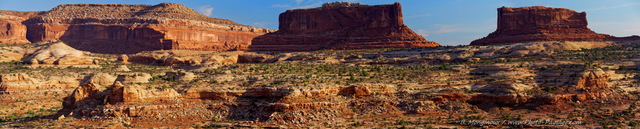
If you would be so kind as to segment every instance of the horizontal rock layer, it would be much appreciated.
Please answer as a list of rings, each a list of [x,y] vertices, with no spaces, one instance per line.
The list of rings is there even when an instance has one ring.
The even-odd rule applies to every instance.
[[[430,41],[426,41],[423,37],[415,33],[405,25],[402,20],[401,5],[398,3],[386,5],[379,5],[371,6],[358,4],[337,2],[338,3],[328,3],[318,8],[289,10],[281,14],[279,18],[279,30],[276,32],[257,37],[253,40],[250,50],[257,51],[306,51],[324,49],[355,49],[378,48],[428,47],[439,46],[439,44]]]
[[[27,18],[16,23],[23,23],[21,30],[27,34],[6,34],[15,37],[25,37],[32,42],[43,42],[62,41],[77,49],[87,51],[99,53],[135,53],[148,50],[168,50],[172,49],[222,51],[227,50],[243,50],[247,48],[253,38],[272,31],[268,29],[257,28],[240,24],[224,19],[211,18],[200,14],[180,4],[163,3],[154,6],[148,5],[94,4],[83,4],[61,5],[41,14]],[[7,28],[8,24],[0,27]]]
[[[498,8],[498,26],[495,32],[493,32],[486,37],[471,42],[471,45],[484,45],[501,44],[525,42],[540,41],[601,41],[613,36],[598,34],[587,28],[588,23],[586,17],[586,12],[578,12],[563,8],[554,8],[539,6],[535,6],[533,7],[512,8],[506,7]]]
[[[25,18],[8,15],[5,15],[0,13],[0,44],[18,44],[29,43],[29,42],[26,38],[26,26],[21,23],[24,19]]]

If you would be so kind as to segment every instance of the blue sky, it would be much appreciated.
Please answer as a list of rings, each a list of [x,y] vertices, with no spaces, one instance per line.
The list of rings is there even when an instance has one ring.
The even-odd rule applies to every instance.
[[[471,41],[485,36],[496,29],[497,13],[496,9],[503,6],[512,7],[535,6],[546,6],[572,9],[581,12],[586,10],[589,27],[596,32],[618,36],[640,35],[640,0],[396,0],[403,5],[404,22],[412,29],[427,38],[427,40],[435,41],[443,45],[454,45],[467,44]],[[322,3],[331,2],[336,0],[191,0],[187,1],[169,0],[0,0],[0,10],[33,11],[43,11],[48,10],[60,4],[91,3],[114,4],[148,4],[153,5],[164,2],[178,3],[183,4],[201,13],[212,17],[228,19],[242,24],[273,29],[278,29],[278,15],[288,9],[320,7]],[[382,0],[346,0],[352,2],[359,2],[370,5],[383,4],[390,4],[396,1]]]

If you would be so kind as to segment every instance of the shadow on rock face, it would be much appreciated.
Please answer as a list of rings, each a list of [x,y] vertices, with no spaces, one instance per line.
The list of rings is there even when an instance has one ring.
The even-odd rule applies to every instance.
[[[289,89],[280,89],[258,88],[249,89],[235,100],[235,104],[229,106],[229,111],[227,119],[235,120],[254,121],[259,121],[263,122],[269,120],[271,115],[278,110],[272,104],[281,100],[281,99],[290,94],[291,90]]]
[[[92,52],[93,53],[116,54],[132,54],[144,51],[171,49],[166,46],[170,47],[171,43],[170,42],[165,45],[166,42],[162,40],[164,34],[150,28],[133,28],[122,26],[85,25],[71,25],[59,39],[72,47],[79,50]],[[78,19],[82,21],[86,19]]]

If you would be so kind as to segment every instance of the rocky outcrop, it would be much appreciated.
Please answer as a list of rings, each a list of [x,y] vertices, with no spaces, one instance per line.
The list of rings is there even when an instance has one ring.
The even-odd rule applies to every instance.
[[[153,101],[172,100],[176,99],[179,95],[175,90],[171,89],[150,89],[143,86],[125,86],[119,82],[114,83],[109,92],[108,99],[109,103],[114,104],[120,102],[134,102]]]
[[[96,73],[85,77],[81,83],[80,85],[85,85],[90,83],[94,85],[97,85],[105,87],[110,85],[113,84],[116,79],[117,78],[109,74],[105,73]]]
[[[227,89],[230,87],[191,87],[180,94],[170,88],[151,88],[146,85],[137,86],[127,85],[117,82],[109,88],[95,91],[95,86],[87,85],[81,87],[65,100],[65,108],[70,109],[81,116],[92,116],[101,115],[139,119],[158,119],[162,121],[168,121],[187,118],[194,119],[202,119],[221,118],[239,120],[259,121],[277,123],[306,123],[321,120],[331,120],[355,113],[362,114],[384,114],[400,112],[400,108],[409,110],[421,106],[415,105],[422,102],[410,102],[400,105],[397,101],[387,98],[399,93],[394,85],[376,84],[356,84],[347,86],[333,85],[326,85],[310,87],[261,87],[234,89]],[[99,112],[96,114],[85,114],[89,112]],[[86,104],[95,107],[89,107],[81,104]],[[203,117],[193,114],[204,114]],[[343,110],[351,108],[358,110]],[[182,112],[186,110],[190,113]]]
[[[240,51],[224,52],[198,51],[199,52],[190,51],[174,50],[169,51],[151,51],[143,52],[128,56],[128,62],[135,63],[156,65],[173,66],[194,66],[199,65],[222,64],[234,64],[239,62],[239,57],[243,57],[243,55],[253,55],[260,56],[264,58],[267,55]],[[253,60],[261,60],[259,59],[247,59],[245,57],[243,61],[254,62]],[[254,58],[259,58],[258,56]]]
[[[45,45],[45,46],[38,49],[31,53],[29,53],[21,60],[28,63],[34,65],[41,64],[45,64],[49,65],[53,64],[60,65],[95,65],[94,61],[91,60],[84,56],[83,52],[75,49],[61,42],[57,42],[59,43],[54,43]]]
[[[16,28],[22,27],[27,39],[32,42],[41,42],[63,41],[76,49],[98,53],[135,53],[147,50],[167,50],[171,49],[220,51],[229,50],[242,50],[247,48],[253,38],[272,31],[272,30],[243,25],[224,19],[213,18],[202,15],[183,5],[171,3],[162,3],[157,5],[135,5],[113,4],[76,4],[60,5],[49,11],[44,12],[23,22],[24,25],[15,25]],[[25,37],[16,32],[10,33],[16,36]]]
[[[71,89],[77,87],[79,83],[76,78],[68,77],[50,77],[46,79],[41,79],[44,81],[31,77],[26,74],[20,73],[14,73],[10,74],[4,74],[0,75],[0,91],[28,91],[33,90],[31,91],[50,90]]]
[[[280,14],[279,21],[280,23],[278,32],[271,33],[261,36],[255,38],[249,49],[253,51],[305,51],[325,49],[355,49],[378,48],[395,48],[418,47],[429,47],[440,46],[437,43],[428,41],[408,28],[403,22],[401,9],[401,5],[397,3],[386,5],[380,5],[370,6],[357,3],[336,2],[334,3],[326,3],[322,7],[310,9],[301,9],[289,10]]]
[[[486,45],[503,44],[524,42],[543,41],[603,41],[612,36],[602,34],[598,34],[587,28],[586,12],[578,12],[563,8],[555,8],[539,6],[535,6],[531,7],[526,7],[516,8],[504,7],[498,8],[498,25],[496,31],[483,38],[471,42],[471,45]]]
[[[128,62],[129,58],[128,55],[124,54],[120,54],[122,55],[118,55],[118,57],[116,61],[122,63],[130,63]]]
[[[609,75],[601,69],[597,68],[595,69],[590,69],[583,72],[582,75],[578,81],[577,84],[576,88],[588,90],[599,89],[609,88],[611,87],[608,83],[609,79]]]
[[[64,98],[63,105],[65,109],[78,109],[90,107],[98,104],[102,104],[101,100],[108,94],[105,90],[107,90],[109,86],[113,85],[116,78],[109,74],[105,73],[97,73],[85,77],[81,82],[79,87],[77,87],[68,97]]]
[[[522,106],[518,104],[523,104],[527,102],[530,97],[526,92],[534,87],[528,85],[520,84],[511,84],[505,83],[507,84],[492,84],[480,86],[476,86],[475,90],[479,91],[480,93],[474,95],[469,101],[473,103],[488,104],[492,103],[499,105]]]
[[[427,60],[432,62],[437,61],[467,61],[474,62],[480,60],[492,59],[539,56],[548,56],[557,54],[559,51],[570,50],[590,49],[607,47],[613,45],[613,42],[607,41],[568,41],[564,42],[552,41],[546,42],[524,43],[516,43],[507,45],[485,46],[468,46],[449,49],[438,49],[424,50],[419,53],[408,51],[394,51],[382,53],[384,55],[390,57],[403,57],[396,55],[416,54],[426,58]],[[419,60],[402,59],[406,62],[414,62]],[[400,61],[392,61],[396,63]]]
[[[40,82],[30,77],[25,74],[18,73],[14,73],[12,74],[6,74],[0,75],[0,91],[10,91],[25,90],[29,90],[36,89],[38,86]]]
[[[21,23],[22,21],[26,20],[26,18],[9,15],[2,14],[2,12],[0,12],[0,44],[17,44],[30,43],[26,38],[27,31],[27,27]]]
[[[93,105],[101,104],[103,103],[98,100],[102,100],[102,98],[108,94],[103,91],[107,88],[106,87],[94,84],[95,83],[87,83],[83,85],[82,85],[74,90],[71,95],[70,95],[65,98],[64,97],[63,106],[66,109],[80,109],[84,107],[90,107]]]
[[[49,109],[62,106],[60,100],[64,97],[69,95],[79,84],[79,80],[83,78],[81,76],[67,75],[63,76],[49,75],[44,76],[40,75],[40,72],[23,72],[19,73],[0,74],[0,102],[4,103],[0,105],[0,112],[19,113],[29,112],[30,110],[35,111],[41,109]]]

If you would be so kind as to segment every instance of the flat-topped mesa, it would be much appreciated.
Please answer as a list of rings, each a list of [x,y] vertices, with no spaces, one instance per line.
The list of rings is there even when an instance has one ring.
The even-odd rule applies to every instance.
[[[334,2],[326,3],[322,5],[322,8],[331,8],[348,7],[352,7],[365,6],[367,6],[361,3],[356,3],[344,2],[340,1],[338,2]]]
[[[165,3],[156,5],[97,4],[72,4],[60,5],[49,11],[38,13],[38,15],[22,22],[26,27],[26,39],[32,42],[45,42],[62,41],[77,49],[97,53],[105,53],[118,54],[154,50],[170,50],[174,49],[187,50],[204,50],[211,51],[246,50],[254,37],[265,34],[274,30],[252,27],[236,23],[226,19],[221,19],[205,16],[181,4]]]
[[[357,49],[380,48],[398,48],[421,47],[432,47],[440,45],[431,41],[427,41],[421,36],[415,33],[404,24],[402,18],[401,5],[398,3],[383,5],[364,5],[359,3],[337,2],[327,3],[318,8],[289,10],[279,15],[279,31],[256,37],[249,48],[252,51],[307,51],[325,49]]]
[[[498,8],[498,25],[496,31],[483,38],[471,42],[471,45],[485,45],[502,44],[526,42],[539,41],[601,41],[613,36],[602,34],[598,34],[586,27],[588,24],[586,17],[586,12],[578,12],[563,8],[555,8],[540,6],[534,6],[532,7],[526,7],[516,8],[504,7]]]
[[[219,24],[233,25],[240,26],[245,26],[226,19],[222,19],[214,18],[202,15],[184,5],[172,3],[161,3],[157,5],[138,5],[116,4],[66,4],[60,5],[47,12],[42,16],[49,17],[81,18],[96,18],[100,19],[123,18],[139,18],[162,19],[178,19],[191,20],[204,21]]]

